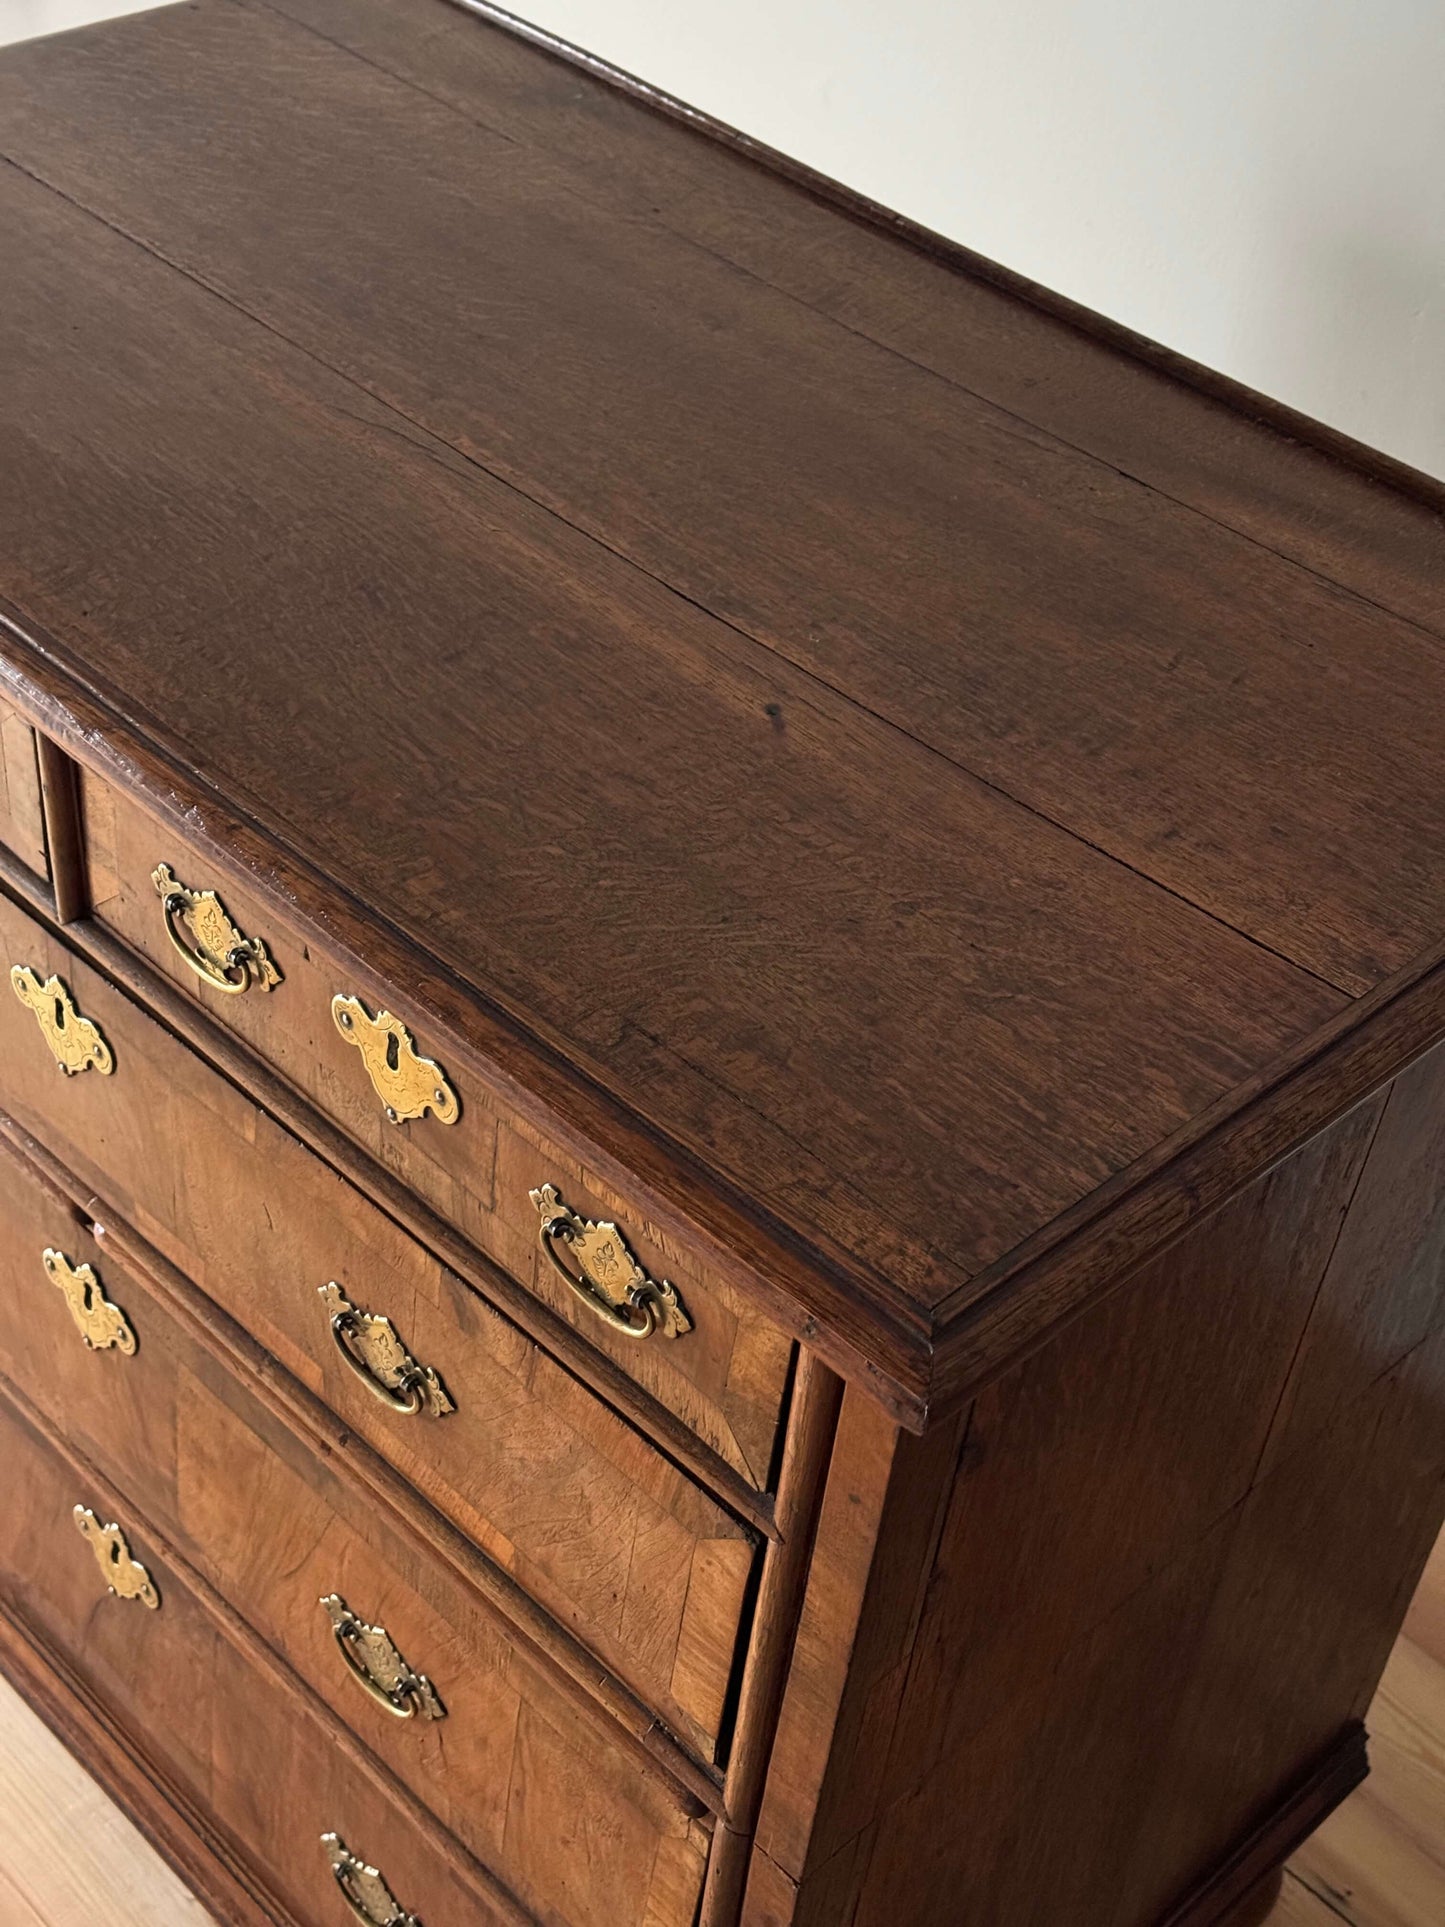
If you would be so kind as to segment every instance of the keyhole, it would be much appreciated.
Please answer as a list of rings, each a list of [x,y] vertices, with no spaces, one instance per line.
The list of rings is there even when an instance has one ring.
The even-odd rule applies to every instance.
[[[388,1033],[386,1049],[386,1062],[388,1070],[394,1073],[399,1069],[400,1053],[399,1039],[395,1033]]]

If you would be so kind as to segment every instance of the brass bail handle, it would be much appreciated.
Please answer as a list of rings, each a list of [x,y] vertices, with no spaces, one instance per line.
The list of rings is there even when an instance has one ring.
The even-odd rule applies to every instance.
[[[355,1650],[353,1636],[342,1625],[333,1625],[333,1637],[350,1676],[377,1705],[394,1717],[403,1720],[413,1719],[417,1712],[417,1703],[410,1691],[387,1692],[370,1674]]]
[[[159,897],[167,934],[174,950],[200,980],[224,995],[241,995],[253,987],[268,992],[283,980],[261,940],[244,936],[229,916],[214,890],[197,891],[181,884],[163,862],[151,875]]]
[[[331,1336],[342,1358],[377,1400],[402,1417],[424,1412],[437,1419],[456,1409],[437,1372],[413,1358],[388,1318],[351,1304],[334,1280],[318,1289],[328,1314]]]
[[[334,1879],[352,1914],[367,1927],[422,1927],[422,1923],[396,1901],[379,1870],[368,1865],[348,1849],[338,1834],[328,1833],[322,1836],[322,1844],[327,1853]]]
[[[575,1235],[569,1218],[559,1216],[543,1220],[540,1229],[540,1245],[552,1267],[579,1299],[599,1318],[614,1330],[639,1341],[650,1338],[656,1326],[656,1316],[652,1305],[647,1299],[626,1301],[625,1310],[613,1304],[572,1272],[559,1254],[558,1245],[571,1245]]]
[[[423,1376],[419,1368],[404,1374],[395,1389],[379,1379],[353,1345],[353,1339],[360,1336],[360,1327],[353,1311],[334,1312],[330,1319],[330,1329],[338,1350],[349,1367],[377,1400],[399,1415],[416,1416],[421,1410]]]
[[[563,1203],[554,1186],[547,1184],[529,1194],[540,1215],[539,1243],[553,1269],[591,1313],[617,1333],[640,1342],[658,1334],[667,1339],[682,1337],[693,1327],[675,1287],[668,1280],[654,1280],[640,1267],[616,1224],[583,1219]],[[561,1249],[566,1249],[578,1268],[575,1272],[561,1257]]]
[[[445,1709],[427,1675],[415,1673],[383,1626],[364,1623],[339,1594],[327,1594],[319,1601],[330,1620],[335,1643],[351,1678],[380,1707],[394,1718],[436,1720],[445,1717]]]

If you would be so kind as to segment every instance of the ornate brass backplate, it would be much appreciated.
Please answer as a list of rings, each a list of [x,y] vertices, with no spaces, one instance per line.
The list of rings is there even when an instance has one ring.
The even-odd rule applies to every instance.
[[[19,1000],[33,1012],[46,1042],[62,1071],[71,1076],[92,1068],[107,1076],[114,1070],[114,1056],[97,1026],[79,1013],[64,982],[55,974],[43,982],[31,968],[17,965],[11,969],[11,983]]]
[[[116,1523],[102,1524],[90,1508],[77,1504],[72,1511],[78,1529],[90,1544],[109,1592],[123,1599],[136,1600],[151,1610],[158,1610],[160,1603],[158,1592],[145,1567],[132,1557],[124,1534]]]
[[[376,1397],[396,1411],[411,1416],[423,1410],[437,1419],[456,1410],[436,1371],[415,1361],[400,1339],[388,1317],[371,1314],[351,1304],[333,1280],[318,1289],[329,1313],[332,1333],[343,1357]]]
[[[541,1218],[540,1244],[552,1265],[582,1302],[612,1328],[629,1337],[644,1339],[656,1333],[673,1340],[692,1330],[692,1323],[672,1283],[653,1280],[642,1270],[616,1224],[583,1219],[562,1202],[554,1186],[549,1184],[528,1193]],[[558,1256],[559,1243],[569,1251],[583,1275],[579,1279]]]
[[[253,986],[268,993],[283,981],[262,940],[245,937],[235,925],[213,890],[196,891],[180,884],[166,864],[160,864],[151,877],[161,901],[168,934],[174,948],[198,978],[225,994],[241,994]]]
[[[338,993],[332,1000],[332,1015],[342,1037],[358,1049],[388,1118],[393,1124],[420,1117],[429,1111],[443,1124],[455,1124],[460,1113],[460,1102],[439,1065],[417,1055],[412,1037],[400,1020],[385,1009],[372,1018],[358,998]]]
[[[394,1897],[378,1869],[369,1866],[349,1850],[337,1833],[327,1833],[320,1836],[335,1879],[356,1918],[370,1927],[423,1927],[418,1918],[404,1910]]]
[[[332,1624],[336,1642],[354,1678],[372,1698],[398,1717],[435,1720],[445,1717],[445,1709],[429,1680],[408,1665],[384,1628],[362,1621],[338,1594],[328,1594],[320,1602]]]
[[[127,1355],[134,1355],[137,1344],[136,1337],[121,1309],[107,1298],[92,1267],[86,1262],[75,1268],[60,1250],[47,1248],[41,1255],[46,1273],[64,1295],[72,1318],[86,1346],[92,1349],[115,1349]]]

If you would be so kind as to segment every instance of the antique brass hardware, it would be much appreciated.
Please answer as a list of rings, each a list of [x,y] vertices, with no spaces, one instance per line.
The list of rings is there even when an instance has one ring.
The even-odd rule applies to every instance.
[[[60,1250],[48,1248],[42,1252],[43,1265],[52,1282],[63,1292],[72,1318],[86,1346],[92,1349],[116,1349],[126,1355],[134,1355],[137,1344],[136,1337],[121,1309],[107,1298],[92,1267],[86,1262],[75,1268]]]
[[[253,986],[268,993],[283,980],[261,940],[246,937],[237,929],[214,891],[190,889],[177,881],[167,864],[162,863],[151,876],[160,899],[167,932],[174,949],[198,978],[224,994],[239,995]]]
[[[158,1592],[145,1567],[132,1556],[124,1534],[116,1523],[102,1524],[93,1511],[78,1503],[72,1511],[77,1528],[90,1544],[109,1592],[123,1599],[135,1599],[151,1610],[158,1610],[160,1603]]]
[[[374,1701],[396,1717],[406,1719],[417,1717],[433,1720],[445,1717],[445,1709],[427,1677],[412,1671],[383,1627],[367,1624],[354,1613],[343,1598],[333,1592],[319,1601],[330,1619],[336,1643],[351,1676]]]
[[[357,998],[338,993],[332,1000],[332,1014],[341,1036],[360,1051],[372,1083],[392,1124],[423,1116],[428,1110],[443,1124],[454,1124],[460,1113],[460,1104],[444,1072],[435,1062],[417,1055],[412,1037],[400,1020],[384,1009],[373,1018]]]
[[[388,1317],[371,1314],[351,1305],[333,1280],[318,1290],[329,1312],[332,1335],[344,1360],[379,1401],[402,1415],[414,1415],[423,1410],[438,1418],[456,1410],[435,1370],[419,1365],[405,1348]]]
[[[15,995],[34,1013],[44,1038],[62,1072],[70,1077],[93,1067],[103,1075],[110,1075],[114,1068],[113,1054],[97,1026],[79,1013],[66,986],[55,974],[43,982],[30,967],[15,965],[10,972]]]
[[[420,1920],[403,1909],[392,1894],[379,1870],[366,1864],[348,1849],[338,1834],[331,1832],[321,1835],[321,1842],[327,1853],[334,1878],[354,1916],[368,1927],[422,1927]]]
[[[652,1280],[639,1266],[616,1224],[586,1220],[565,1206],[552,1184],[528,1193],[541,1217],[539,1244],[554,1268],[580,1300],[612,1329],[640,1341],[658,1333],[671,1340],[691,1331],[693,1325],[672,1283]],[[574,1275],[558,1253],[559,1243],[571,1252],[583,1276]]]

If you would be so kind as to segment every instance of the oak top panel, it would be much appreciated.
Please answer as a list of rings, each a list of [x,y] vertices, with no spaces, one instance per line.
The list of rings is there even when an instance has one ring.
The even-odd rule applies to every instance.
[[[671,1203],[702,1223],[715,1185],[817,1278],[798,1292],[799,1327],[873,1358],[925,1406],[934,1307],[968,1307],[971,1281],[1261,1088],[1357,999],[1410,970],[1445,931],[1444,671],[1434,521],[1418,503],[1230,414],[1239,460],[1219,459],[1221,406],[976,281],[921,256],[438,0],[285,0],[286,11],[207,0],[11,50],[1,57],[0,598],[113,715],[116,736],[153,744],[459,983],[677,1155]],[[854,274],[842,305],[752,256],[767,198]],[[1014,310],[1020,367],[1050,365],[1034,420],[996,342],[969,387],[948,316]],[[1158,396],[1159,453],[1138,408],[1099,401],[1108,380]],[[1086,424],[1057,375],[1068,342],[1095,409]]]

